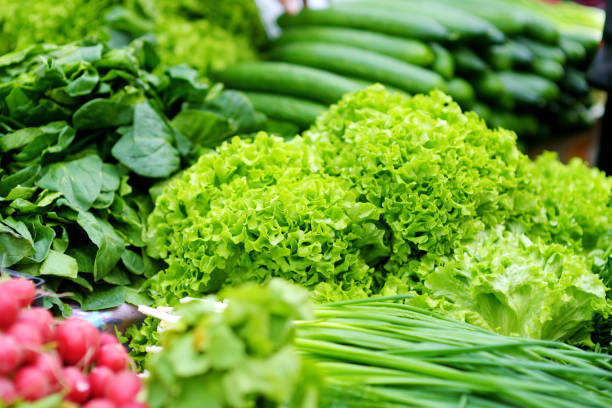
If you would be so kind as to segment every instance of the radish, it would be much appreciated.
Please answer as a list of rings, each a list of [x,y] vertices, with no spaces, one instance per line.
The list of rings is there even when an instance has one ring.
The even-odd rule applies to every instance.
[[[20,344],[23,350],[25,362],[32,362],[36,357],[36,353],[42,348],[42,338],[36,327],[25,323],[14,323],[7,333],[13,337],[16,342]]]
[[[99,333],[95,327],[85,320],[78,318],[69,318],[60,324],[55,331],[55,339],[57,343],[57,349],[64,362],[69,365],[74,365],[81,364],[87,367],[96,358],[100,342],[100,338]]]
[[[16,321],[19,310],[18,300],[17,296],[11,293],[0,293],[0,330],[6,330]]]
[[[26,279],[17,278],[13,278],[0,283],[0,295],[4,296],[3,295],[7,293],[10,293],[17,298],[18,302],[18,306],[21,308],[25,308],[33,302],[36,292],[36,288],[34,284],[30,281]]]
[[[75,367],[66,367],[63,371],[63,378],[68,391],[66,398],[69,401],[81,404],[88,400],[90,395],[91,389],[90,383],[84,374],[80,370]]]
[[[107,399],[93,399],[83,406],[82,408],[117,408],[117,406],[111,401]]]
[[[54,352],[49,352],[45,353],[38,353],[33,361],[32,366],[43,372],[48,378],[53,392],[57,392],[61,390],[60,379],[62,376],[62,364],[58,355]]]
[[[132,402],[130,403],[124,404],[119,407],[121,408],[149,408],[146,404],[137,402]]]
[[[0,376],[4,375],[8,375],[14,372],[20,365],[23,359],[23,351],[17,342],[10,336],[4,335],[0,335]]]
[[[0,402],[7,405],[11,405],[18,397],[17,393],[13,384],[9,379],[0,376]]]
[[[100,334],[100,342],[101,346],[107,345],[110,344],[120,344],[119,341],[116,336],[109,333],[104,332]]]
[[[102,366],[96,366],[91,372],[89,376],[89,380],[91,387],[91,394],[96,397],[102,397],[105,395],[106,389],[109,383],[115,374],[110,368]]]
[[[128,354],[124,347],[119,344],[109,344],[102,347],[101,348],[98,355],[97,362],[98,365],[107,367],[116,372],[124,371],[127,367],[129,359]]]
[[[26,323],[37,328],[41,335],[43,343],[49,343],[53,338],[54,319],[52,314],[46,309],[38,307],[28,309],[24,309],[20,311],[17,317],[17,322]]]
[[[123,372],[116,374],[114,378],[110,381],[106,390],[106,397],[118,405],[129,403],[134,401],[142,386],[141,380],[135,373],[124,371]]]
[[[52,390],[49,379],[41,370],[34,367],[24,367],[18,371],[14,379],[14,385],[18,395],[27,401],[36,401],[50,394]]]

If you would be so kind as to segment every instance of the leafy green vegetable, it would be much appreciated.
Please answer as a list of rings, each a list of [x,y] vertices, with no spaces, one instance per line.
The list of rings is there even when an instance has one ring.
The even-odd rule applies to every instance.
[[[169,267],[149,282],[151,297],[172,305],[178,298],[213,292],[223,286],[248,281],[262,282],[278,275],[310,288],[318,301],[358,298],[374,294],[414,293],[417,302],[505,334],[564,340],[589,344],[590,323],[598,312],[607,316],[609,307],[601,278],[606,272],[609,251],[611,180],[577,161],[565,167],[549,154],[533,163],[516,148],[516,136],[507,130],[491,130],[472,112],[466,114],[447,96],[439,92],[407,98],[376,86],[349,95],[318,119],[317,124],[303,136],[287,141],[261,134],[251,140],[237,138],[200,157],[199,162],[166,185],[149,220],[149,255],[165,260]],[[576,204],[593,195],[593,199],[582,208]]]
[[[202,406],[202,402],[211,407],[243,407],[261,404],[268,406],[315,407],[315,401],[299,399],[298,387],[306,387],[299,376],[303,375],[304,364],[292,346],[295,330],[291,321],[310,317],[308,293],[302,289],[276,279],[265,287],[251,285],[232,290],[222,296],[232,300],[221,313],[215,312],[214,298],[209,302],[193,302],[181,307],[182,320],[161,334],[161,343],[165,350],[149,359],[148,401],[152,408],[181,406],[186,408]]]
[[[37,45],[20,52],[0,57],[0,148],[2,155],[0,168],[0,264],[35,275],[44,275],[51,289],[75,293],[75,299],[89,309],[112,307],[125,301],[140,301],[147,298],[139,290],[142,278],[153,276],[161,266],[144,252],[146,219],[153,206],[147,192],[155,183],[173,175],[190,163],[202,146],[211,147],[244,128],[243,122],[253,126],[256,113],[251,105],[237,93],[203,85],[195,71],[185,66],[163,69],[156,75],[144,68],[155,69],[156,58],[146,41],[141,40],[124,49],[113,49],[104,44],[88,41],[63,46]],[[200,125],[210,129],[202,135],[184,134],[172,124],[183,108],[207,115]],[[222,130],[210,124],[227,123]],[[101,298],[97,294],[109,293]]]

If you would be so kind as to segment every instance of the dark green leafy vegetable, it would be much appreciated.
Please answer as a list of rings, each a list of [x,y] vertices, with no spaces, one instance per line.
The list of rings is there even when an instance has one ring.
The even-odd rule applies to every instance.
[[[194,157],[198,148],[211,147],[233,134],[254,128],[256,113],[247,100],[237,92],[228,92],[201,84],[196,72],[184,66],[175,67],[154,75],[142,67],[154,66],[158,60],[143,40],[127,48],[112,49],[103,44],[93,42],[62,46],[36,45],[21,52],[0,56],[0,148],[2,155],[0,168],[0,240],[1,266],[45,277],[52,290],[73,292],[84,309],[96,309],[114,306],[135,297],[142,281],[156,273],[160,265],[144,252],[146,219],[153,206],[147,192],[155,183],[175,174]],[[187,129],[181,120],[185,112],[201,116],[197,129]]]

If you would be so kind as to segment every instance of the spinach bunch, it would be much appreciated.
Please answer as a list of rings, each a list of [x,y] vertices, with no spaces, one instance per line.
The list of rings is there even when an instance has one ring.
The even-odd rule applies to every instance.
[[[147,256],[144,250],[146,219],[153,205],[149,190],[191,163],[201,149],[211,147],[233,134],[247,131],[257,126],[255,111],[243,95],[202,84],[195,71],[185,66],[163,69],[150,43],[142,39],[123,49],[114,49],[94,40],[62,46],[37,45],[0,58],[0,266],[44,277],[51,290],[69,293],[70,298],[90,310],[112,307],[125,301],[141,303],[146,302],[139,290],[141,283],[159,270],[158,262]],[[64,303],[56,299],[47,299],[47,307],[55,303],[65,309]]]

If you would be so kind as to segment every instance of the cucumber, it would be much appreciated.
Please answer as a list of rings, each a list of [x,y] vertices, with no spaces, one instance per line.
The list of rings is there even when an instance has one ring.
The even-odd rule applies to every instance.
[[[265,114],[268,118],[275,119],[296,124],[302,129],[306,129],[313,124],[319,115],[327,110],[326,106],[306,100],[284,95],[253,92],[243,92],[256,110]]]
[[[570,67],[565,70],[565,76],[561,80],[559,84],[562,89],[567,92],[580,97],[588,95],[590,88],[586,78],[586,74],[583,72]]]
[[[527,13],[514,9],[510,9],[504,4],[499,4],[490,0],[437,0],[436,3],[444,3],[463,10],[489,22],[501,31],[507,36],[515,36],[524,33],[526,25],[529,19]]]
[[[346,93],[361,89],[362,85],[338,75],[329,72],[302,66],[276,62],[243,62],[234,65],[223,71],[211,73],[212,78],[216,81],[224,83],[226,86],[243,90],[256,91],[287,94],[328,104],[336,102]]]
[[[265,128],[267,133],[280,136],[286,138],[292,138],[300,132],[300,127],[297,125],[291,122],[273,119],[268,119]]]
[[[441,76],[434,72],[393,58],[357,48],[340,45],[319,43],[304,43],[291,44],[273,49],[270,54],[273,60],[305,65],[363,79],[386,84],[397,87],[410,93],[425,93],[437,88],[445,91],[445,83]]]
[[[475,93],[473,87],[466,81],[460,78],[453,78],[447,82],[447,93],[465,110],[470,109],[474,106],[475,100]]]
[[[492,112],[488,105],[480,102],[475,102],[474,106],[473,106],[472,110],[476,113],[488,124],[491,116]]]
[[[498,74],[492,71],[485,71],[475,79],[473,84],[477,96],[480,99],[488,102],[492,105],[501,107],[508,110],[513,109],[515,104],[512,96],[506,89]]]
[[[587,53],[585,47],[579,42],[567,36],[563,35],[560,40],[559,44],[561,49],[566,56],[569,63],[575,64],[579,64],[586,60]]]
[[[566,57],[562,50],[557,46],[551,46],[526,38],[519,38],[518,42],[523,45],[531,51],[535,57],[546,59],[553,60],[562,65],[566,63]]]
[[[503,44],[491,46],[487,51],[487,61],[494,69],[499,71],[506,70],[510,70],[516,67],[529,67],[532,65],[534,58],[533,53],[523,45],[512,41],[509,41]]]
[[[436,72],[440,74],[443,78],[449,79],[453,78],[455,73],[455,63],[453,58],[451,54],[447,49],[437,43],[433,43],[429,45],[434,53],[435,57],[433,64],[431,68]]]
[[[437,0],[436,3],[441,2],[471,13],[483,19],[488,21],[508,36],[516,36],[522,34],[542,42],[553,45],[558,43],[559,37],[559,32],[547,17],[539,15],[531,9],[521,5],[514,0],[501,1],[483,0]]]
[[[529,114],[521,114],[513,112],[497,111],[492,111],[487,124],[492,128],[502,128],[514,131],[523,138],[530,138],[538,136],[541,127],[536,116]]]
[[[335,26],[360,29],[403,37],[423,40],[442,41],[449,40],[449,31],[433,19],[419,15],[400,15],[396,12],[381,10],[370,10],[372,11],[337,9],[330,8],[317,10],[304,8],[300,13],[293,15],[285,14],[279,17],[278,24],[283,28],[298,26],[314,25]]]
[[[518,104],[530,106],[544,107],[550,102],[560,97],[560,91],[555,83],[542,77],[530,74],[509,71],[497,73],[506,91],[516,100]]]
[[[566,38],[577,42],[582,45],[586,52],[586,56],[587,60],[591,60],[594,55],[597,51],[599,47],[601,40],[601,32],[599,32],[594,36],[590,29],[585,32],[580,31],[564,32],[563,35]]]
[[[296,27],[286,30],[275,42],[276,46],[299,42],[321,42],[347,45],[372,51],[393,57],[400,60],[419,66],[430,66],[434,60],[434,55],[432,50],[427,45],[420,41],[390,36],[383,34],[366,31],[336,27],[304,26],[306,27]]]
[[[471,76],[482,73],[488,68],[486,63],[470,48],[464,47],[458,47],[452,51],[453,58],[455,62],[456,72],[462,75]]]
[[[502,43],[505,39],[504,34],[492,24],[472,14],[447,4],[441,4],[437,2],[431,2],[419,0],[348,0],[338,3],[334,3],[333,8],[340,9],[349,9],[362,8],[367,11],[380,9],[389,10],[395,12],[402,12],[403,16],[413,15],[424,16],[432,18],[446,28],[451,33],[451,40],[463,41],[476,40],[480,41],[483,40],[494,43]]]
[[[563,78],[564,74],[564,70],[563,66],[556,61],[542,58],[536,58],[533,63],[532,67],[534,73],[538,75],[556,82]]]

